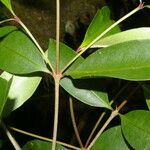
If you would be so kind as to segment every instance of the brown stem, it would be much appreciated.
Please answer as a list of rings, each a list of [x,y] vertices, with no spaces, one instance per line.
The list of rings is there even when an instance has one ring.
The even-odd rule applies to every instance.
[[[30,136],[35,138],[49,142],[52,142],[53,140],[46,137],[41,136],[31,133],[30,133],[26,131],[22,130],[12,127],[10,127],[10,129],[19,133]],[[80,148],[74,146],[63,142],[57,141],[56,142],[56,143],[61,145],[64,146],[65,146],[72,149],[76,150],[80,150]]]
[[[16,150],[21,150],[21,148],[15,139],[9,131],[3,122],[1,122],[1,126],[4,130],[8,138],[12,144],[15,149]]]
[[[83,148],[83,144],[80,137],[76,123],[75,118],[73,105],[73,101],[71,97],[69,97],[70,110],[71,118],[73,126],[75,133],[76,137],[81,148],[82,150]]]
[[[48,59],[46,55],[41,47],[35,38],[29,30],[25,25],[20,19],[19,17],[14,14],[14,18],[17,23],[21,25],[21,27],[25,30],[28,35],[32,40],[41,53],[44,60],[45,60],[46,64],[48,64],[52,71],[52,72],[50,71],[46,72],[52,75],[52,73],[54,73],[54,69],[52,65]]]
[[[60,37],[60,0],[56,0],[56,73],[59,73],[59,61],[60,55],[59,57],[60,53],[60,49],[59,45]]]
[[[93,129],[92,130],[92,131],[86,142],[85,147],[86,149],[91,139],[95,132],[98,127],[98,126],[102,120],[106,113],[106,111],[102,113],[96,123]],[[111,106],[114,101],[113,99],[111,102],[110,100],[110,104]]]
[[[127,102],[127,100],[123,101],[119,106],[119,107],[112,111],[111,115],[110,116],[103,126],[93,140],[88,147],[87,150],[90,150],[93,145],[103,132],[112,120],[118,115],[119,115],[119,112]]]
[[[59,109],[59,84],[61,77],[61,75],[57,74],[59,75],[55,74],[57,75],[54,75],[55,87],[55,101],[54,114],[54,118],[53,133],[53,139],[52,146],[52,150],[55,150],[56,149],[56,145],[57,135],[58,123]]]
[[[106,112],[103,112],[100,116],[93,129],[92,130],[92,131],[86,142],[85,147],[86,149],[89,143],[97,128],[104,116],[105,116]]]

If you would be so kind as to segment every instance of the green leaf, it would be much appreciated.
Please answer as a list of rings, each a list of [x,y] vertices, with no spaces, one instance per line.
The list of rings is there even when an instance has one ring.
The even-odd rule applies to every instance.
[[[150,5],[147,5],[143,6],[150,9]]]
[[[121,115],[121,125],[124,137],[125,137],[128,142],[134,149],[139,150],[149,150],[150,148],[150,111],[138,110],[136,111],[132,111],[125,115]]]
[[[13,12],[11,4],[11,0],[0,0],[11,12]]]
[[[145,40],[150,39],[150,28],[143,27],[143,28],[132,29],[118,33],[111,35],[101,39],[94,44],[93,43],[92,48],[106,47],[116,44],[130,41],[135,40]]]
[[[73,80],[69,78],[65,77],[61,80],[60,84],[68,93],[74,97],[82,102],[91,106],[100,107],[104,107],[110,109],[111,109],[111,107],[108,100],[108,96],[107,94],[101,86],[101,82],[98,80],[93,81],[89,80]]]
[[[150,111],[150,84],[142,84],[142,86],[146,100],[147,105]]]
[[[38,140],[34,140],[30,141],[26,144],[25,145],[22,150],[51,150],[52,144],[49,142],[42,141]],[[68,150],[68,149],[58,144],[57,143],[56,150]]]
[[[1,119],[4,107],[7,101],[7,97],[11,82],[11,79],[8,81],[4,79],[1,77],[0,78],[0,119]]]
[[[1,38],[16,30],[18,29],[14,26],[3,26],[5,27],[0,27],[0,38]]]
[[[22,32],[18,31],[14,31],[6,37],[0,42],[0,69],[1,69],[14,74],[26,74],[36,72],[38,71],[49,72],[40,53],[37,48],[33,43],[28,37],[27,35]]]
[[[100,88],[101,86],[99,84],[99,91],[94,91],[90,89],[87,89],[88,81],[85,85],[83,81],[79,80],[73,80],[69,78],[65,77],[62,80],[61,78],[60,84],[69,94],[81,101],[89,105],[98,107],[102,107],[111,108],[109,102],[108,104],[108,99],[107,95],[104,91],[103,89],[102,92]],[[76,53],[70,48],[64,44],[62,43],[60,43],[60,69],[63,69],[66,64],[74,57],[76,56]],[[48,57],[50,61],[54,68],[55,68],[56,56],[56,51],[55,53],[56,47],[56,43],[55,41],[51,39],[49,42],[48,55]],[[82,57],[78,57],[80,58],[67,70],[72,70],[78,66],[82,63],[84,59]]]
[[[106,6],[104,7],[100,10],[99,10],[94,18],[91,23],[85,35],[85,37],[80,47],[81,48],[85,47],[89,44],[102,33],[109,27],[114,23],[110,18],[110,11],[108,7]],[[106,36],[116,33],[120,32],[120,28],[117,26],[115,27],[104,36]]]
[[[116,126],[116,127],[111,128],[105,131],[97,140],[93,146],[91,150],[101,150],[99,149],[106,150],[112,150],[113,147],[113,150],[129,150],[129,149],[122,135],[121,128],[120,126]]]
[[[12,75],[6,72],[3,72],[1,76],[6,79],[9,80],[11,79],[9,78],[13,78],[12,81],[11,85],[9,90],[7,103],[5,105],[3,115],[6,116],[12,111],[18,108],[19,107],[32,96],[39,84],[41,80],[41,77],[39,76],[34,76],[24,77]]]
[[[150,54],[149,50],[150,44],[150,40],[142,40],[140,41],[133,41],[122,43],[105,48],[103,50],[99,50],[88,57],[80,66],[66,74],[66,75],[70,75],[74,78],[80,78],[103,77],[111,77],[129,80],[150,80]]]
[[[59,67],[61,71],[67,63],[73,58],[77,55],[76,54],[75,51],[66,45],[62,43],[60,43],[60,65]],[[54,69],[56,69],[56,41],[52,39],[49,40],[48,54],[48,58],[50,61]],[[69,66],[69,70],[73,70],[75,68],[82,62],[83,62],[84,59],[81,57],[80,56],[76,62],[75,60],[75,62],[70,68]]]

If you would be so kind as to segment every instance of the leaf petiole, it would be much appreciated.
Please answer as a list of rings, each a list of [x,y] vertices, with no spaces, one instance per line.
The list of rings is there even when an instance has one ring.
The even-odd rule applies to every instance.
[[[138,7],[137,7],[133,10],[121,18],[113,24],[103,32],[96,38],[88,45],[86,47],[80,48],[79,46],[79,51],[80,51],[66,66],[62,69],[62,73],[65,72],[66,69],[76,60],[89,48],[96,42],[101,38],[112,29],[120,23],[131,16],[132,15],[139,11],[140,10],[144,8],[144,3],[140,3]]]

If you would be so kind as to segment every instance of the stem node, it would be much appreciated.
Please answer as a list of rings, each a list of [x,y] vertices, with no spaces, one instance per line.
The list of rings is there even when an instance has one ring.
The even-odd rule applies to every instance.
[[[144,7],[145,2],[144,4],[144,2],[140,2],[139,7],[138,5],[139,9],[143,9]]]

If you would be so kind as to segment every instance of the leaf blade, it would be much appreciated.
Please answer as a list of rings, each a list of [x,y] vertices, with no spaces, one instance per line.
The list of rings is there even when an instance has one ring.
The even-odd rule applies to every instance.
[[[106,6],[105,6],[100,10],[98,11],[91,23],[89,27],[90,28],[88,28],[83,41],[80,47],[81,48],[85,47],[89,44],[95,39],[104,31],[113,24],[113,22],[110,18],[110,11],[108,7]],[[120,32],[120,28],[117,26],[115,27],[104,36],[104,37],[112,34]]]
[[[14,31],[6,37],[0,42],[0,68],[3,70],[16,74],[26,74],[35,72],[40,71],[45,72],[49,72],[40,53],[37,48],[33,43],[25,34],[20,31]]]
[[[146,27],[141,27],[143,28],[139,28],[127,30],[122,32],[111,35],[101,39],[94,44],[93,43],[92,48],[107,47],[112,45],[121,43],[135,40],[145,40],[150,39],[150,28]]]
[[[41,77],[39,76],[33,76],[27,77],[17,76],[10,74],[6,72],[3,72],[1,75],[1,77],[5,78],[6,80],[10,80],[8,79],[12,78],[12,82],[8,93],[8,98],[4,108],[3,115],[3,116],[7,116],[14,110],[18,108],[26,101],[32,96],[39,84],[41,80]]]
[[[11,0],[1,0],[2,3],[12,12],[13,12],[11,4]]]
[[[8,81],[4,79],[1,77],[0,78],[0,119],[1,119],[3,114],[5,103],[6,105],[8,93],[10,87],[11,81],[11,79]]]
[[[52,145],[50,142],[47,142],[39,140],[33,140],[28,142],[26,142],[28,143],[23,146],[23,150],[50,150]],[[57,143],[56,149],[59,150],[68,150],[68,149],[58,144]]]
[[[13,26],[3,26],[5,27],[0,27],[0,38],[1,38],[7,35],[15,30],[17,30],[17,27]]]
[[[81,85],[82,84],[83,86],[83,82],[79,81],[75,81],[69,78],[65,77],[61,79],[60,84],[68,93],[82,102],[83,102],[89,105],[99,107],[105,107],[111,109],[111,107],[108,101],[108,98],[106,93],[99,91],[101,92],[97,93],[94,91],[86,89],[87,86],[85,84],[84,87],[82,89],[79,87],[74,86],[73,82],[74,83],[78,84],[77,83]],[[60,43],[60,69],[63,69],[64,67],[72,58],[76,56],[76,53],[70,48],[62,43]],[[56,47],[56,41],[51,39],[49,43],[48,53],[48,57],[50,61],[54,68],[55,68],[56,64],[55,65],[56,60],[55,62],[56,55],[55,51]],[[80,64],[82,63],[84,59],[81,56],[66,72],[73,70]],[[90,96],[90,100],[89,98]]]
[[[144,93],[144,97],[145,95],[147,105],[150,111],[150,85],[148,84],[142,84],[142,86]]]
[[[140,41],[133,41],[122,43],[105,48],[103,50],[99,50],[93,54],[88,57],[80,66],[66,74],[71,76],[74,78],[79,78],[84,77],[88,78],[95,77],[111,77],[129,80],[136,80],[134,81],[140,80],[138,81],[146,80],[150,80],[150,55],[149,50],[150,44],[150,40],[144,40]]]
[[[102,107],[106,108],[111,109],[111,107],[108,100],[108,96],[106,92],[101,89],[103,88],[96,89],[100,91],[95,91],[91,89],[89,89],[89,85],[90,87],[92,83],[88,81],[76,80],[72,80],[69,78],[65,77],[61,80],[60,84],[68,93],[74,97],[82,102],[91,106],[98,107]],[[97,84],[99,83],[97,82],[93,82]]]
[[[121,125],[123,133],[123,134],[128,142],[133,148],[138,150],[143,149],[148,150],[150,147],[150,127],[149,129],[150,123],[150,111],[138,110],[127,113],[128,114],[123,115],[120,115],[121,119]],[[139,137],[141,138],[136,138]]]
[[[99,137],[95,143],[92,148],[92,150],[97,150],[101,149],[106,150],[112,150],[112,147],[115,150],[129,150],[129,149],[126,143],[125,142],[124,138],[123,138],[121,130],[121,126],[115,126],[117,127],[113,127],[107,130]]]

